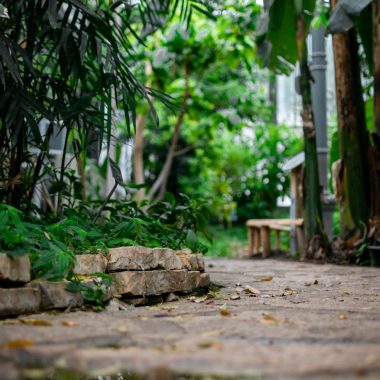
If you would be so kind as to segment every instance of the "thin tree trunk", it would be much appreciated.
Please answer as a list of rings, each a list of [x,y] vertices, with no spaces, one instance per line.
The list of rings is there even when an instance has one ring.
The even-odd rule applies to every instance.
[[[341,204],[340,211],[342,236],[346,238],[362,227],[362,223],[367,224],[369,215],[369,166],[368,157],[369,141],[366,127],[364,106],[360,76],[360,68],[358,54],[358,47],[355,30],[353,29],[348,32],[334,35],[333,40],[335,67],[337,106],[338,116],[338,131],[340,148],[341,166],[339,176],[341,191]],[[336,6],[337,0],[331,0],[332,7]]]
[[[171,144],[168,151],[165,162],[158,177],[152,186],[148,194],[148,199],[152,200],[157,192],[159,192],[156,198],[157,202],[163,199],[166,191],[167,184],[170,174],[180,134],[180,130],[183,123],[184,118],[186,111],[186,107],[187,101],[190,95],[188,79],[190,78],[186,77],[185,80],[185,90],[183,99],[181,107],[174,129],[172,137]]]
[[[305,41],[306,35],[306,29],[304,17],[299,15],[297,26],[298,56],[300,67],[300,85],[303,109],[302,113],[305,157],[304,192],[305,212],[305,227],[306,243],[303,258],[312,259],[324,259],[327,253],[328,245],[327,237],[324,231],[321,202],[321,189],[319,175],[316,135],[312,106],[311,91],[311,83],[312,79],[308,64],[308,54],[307,45]]]
[[[371,173],[370,177],[371,201],[371,208],[370,212],[371,216],[370,223],[370,230],[373,231],[373,237],[380,242],[380,0],[373,0],[373,37],[374,71],[374,132],[372,133],[371,146]]]
[[[144,146],[143,145],[143,137],[146,121],[146,115],[142,114],[138,115],[136,123],[136,132],[134,141],[133,164],[133,168],[134,180],[137,185],[143,185],[145,182],[144,170],[143,151]],[[139,189],[135,196],[136,200],[140,201],[145,198],[145,189]]]
[[[143,140],[145,127],[147,118],[147,114],[146,113],[138,115],[136,123],[136,132],[134,141],[133,168],[134,180],[137,185],[141,185],[145,183],[144,166],[143,154],[144,150],[144,142]],[[148,78],[152,73],[152,66],[150,62],[146,60],[145,69],[145,73]],[[136,200],[142,201],[145,197],[145,189],[140,189],[136,194]],[[146,85],[149,86],[149,81],[147,81]]]
[[[373,23],[374,31],[374,80],[374,109],[375,131],[379,137],[380,135],[380,0],[373,0],[373,11],[374,19]]]

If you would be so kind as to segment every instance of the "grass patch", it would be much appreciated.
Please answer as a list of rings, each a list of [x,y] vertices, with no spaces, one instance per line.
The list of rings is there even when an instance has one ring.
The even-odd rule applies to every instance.
[[[211,231],[213,236],[213,241],[208,250],[207,256],[218,257],[227,257],[232,258],[238,256],[238,253],[246,248],[248,244],[247,239],[247,229],[244,225],[242,226],[235,226],[228,228],[224,228],[220,226],[215,226],[211,227]]]

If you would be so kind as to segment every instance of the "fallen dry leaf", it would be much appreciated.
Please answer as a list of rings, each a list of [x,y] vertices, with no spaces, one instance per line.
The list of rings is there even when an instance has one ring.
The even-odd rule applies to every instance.
[[[113,330],[117,332],[124,333],[128,332],[128,331],[127,327],[123,326],[119,326],[121,327],[118,327],[114,329]]]
[[[264,277],[259,277],[254,280],[256,282],[265,282],[272,281],[273,277],[274,276],[262,276]]]
[[[220,315],[225,316],[229,316],[231,314],[229,310],[228,309],[226,304],[222,305],[219,309]]]
[[[244,292],[248,293],[249,294],[255,295],[256,296],[261,294],[261,292],[257,289],[251,286],[247,285],[244,288]]]
[[[343,289],[339,292],[342,294],[348,295],[352,294],[352,291],[347,289]]]
[[[262,313],[262,318],[260,321],[261,323],[266,324],[277,324],[282,323],[285,321],[281,319],[276,317],[271,314],[267,313],[263,312],[265,313]]]
[[[347,318],[347,316],[343,313],[341,313],[338,318],[340,320],[346,320]]]
[[[71,327],[78,326],[79,324],[79,323],[72,321],[62,321],[62,325],[69,327]]]
[[[197,345],[200,348],[209,348],[213,346],[214,342],[212,341],[200,341],[202,342],[198,342]]]
[[[233,300],[239,300],[240,299],[240,295],[238,294],[234,294],[230,296],[230,299]]]
[[[11,340],[13,341],[8,341],[4,346],[8,348],[14,349],[28,347],[33,345],[33,342],[29,340]]]
[[[297,294],[297,290],[295,289],[289,288],[291,287],[287,287],[283,289],[283,291],[282,295],[285,296],[290,295]]]
[[[46,327],[48,326],[52,326],[52,325],[49,321],[36,319],[19,319],[20,322],[27,325],[40,326]]]

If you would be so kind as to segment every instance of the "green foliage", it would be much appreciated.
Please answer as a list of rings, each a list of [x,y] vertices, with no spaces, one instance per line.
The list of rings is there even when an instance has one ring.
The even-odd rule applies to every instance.
[[[95,310],[100,311],[104,309],[104,304],[106,297],[109,292],[111,287],[115,282],[114,278],[110,275],[102,273],[94,273],[90,279],[86,280],[81,280],[74,277],[71,281],[67,286],[66,289],[71,292],[80,292],[84,300],[89,304],[94,306]]]
[[[258,49],[264,64],[277,73],[290,74],[293,70],[298,59],[297,38],[297,20],[301,14],[305,21],[305,27],[304,34],[301,38],[306,38],[309,26],[313,18],[313,13],[315,9],[316,0],[273,0],[268,11],[263,12],[261,22],[257,36]]]
[[[237,256],[240,250],[241,254],[247,246],[247,230],[245,226],[237,226],[229,228],[225,228],[217,226],[214,226],[212,232],[214,237],[207,254],[208,256],[219,257],[228,257],[232,258]]]
[[[146,211],[139,207],[136,202],[127,202],[113,201],[107,205],[106,210],[109,214],[109,218],[103,218],[99,224],[94,224],[92,219],[93,213],[83,205],[76,209],[66,209],[61,220],[55,221],[44,214],[44,222],[40,219],[28,217],[11,206],[5,205],[0,205],[0,230],[7,232],[0,235],[0,250],[10,255],[18,255],[29,254],[32,262],[33,277],[56,281],[65,278],[71,278],[75,260],[75,254],[90,253],[107,253],[108,248],[129,245],[141,245],[149,247],[169,247],[175,249],[187,247],[198,252],[205,252],[208,248],[201,238],[211,240],[208,230],[208,216],[204,201],[200,202],[183,195],[181,204],[176,203],[174,197],[168,194],[166,201],[149,206]]]

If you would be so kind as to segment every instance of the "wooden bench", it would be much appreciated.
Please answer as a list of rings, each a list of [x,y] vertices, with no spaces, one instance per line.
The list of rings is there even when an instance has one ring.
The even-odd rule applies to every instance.
[[[303,250],[304,242],[303,219],[251,219],[246,222],[248,229],[248,249],[249,255],[254,255],[262,253],[263,257],[268,257],[271,253],[271,248],[270,235],[271,231],[275,231],[276,235],[275,245],[278,250],[280,249],[280,235],[281,231],[290,232],[293,226],[296,228],[297,240],[299,248]]]

